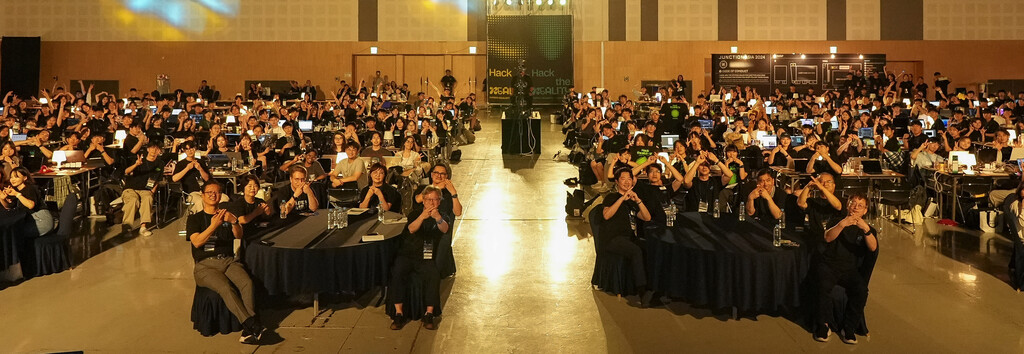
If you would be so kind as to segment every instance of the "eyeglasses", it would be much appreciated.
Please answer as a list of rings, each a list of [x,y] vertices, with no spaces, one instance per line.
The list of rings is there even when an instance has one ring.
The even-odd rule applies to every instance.
[[[205,191],[207,192],[203,192],[203,194],[213,196],[221,194],[221,192],[219,191]]]
[[[442,199],[438,198],[424,198],[425,201],[439,202]]]
[[[448,174],[445,172],[439,172],[435,171],[433,172],[432,173],[432,174],[437,175],[441,175],[445,176]]]

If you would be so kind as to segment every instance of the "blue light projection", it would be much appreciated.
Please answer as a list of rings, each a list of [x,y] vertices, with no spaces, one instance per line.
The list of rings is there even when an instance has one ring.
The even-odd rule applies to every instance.
[[[200,33],[204,32],[208,20],[214,19],[218,16],[234,17],[238,12],[240,0],[121,0],[126,8],[134,14],[153,16],[178,29],[195,33]]]

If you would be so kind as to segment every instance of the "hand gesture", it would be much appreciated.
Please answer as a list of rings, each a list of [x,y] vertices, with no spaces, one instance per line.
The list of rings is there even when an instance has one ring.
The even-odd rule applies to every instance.
[[[137,160],[134,165],[137,166],[141,165],[143,161],[143,157],[141,154],[137,156]]]
[[[811,175],[811,180],[812,181],[808,182],[807,186],[814,186],[818,188],[818,189],[822,189],[822,183],[816,177],[812,176]]]
[[[696,161],[698,166],[699,165],[707,161],[706,152],[703,152],[703,151],[697,156]]]
[[[450,179],[446,179],[444,183],[444,188],[450,192],[448,193],[454,194],[452,195],[457,194],[457,192],[453,184]]]
[[[211,219],[211,225],[218,225],[224,222],[226,213],[226,209],[218,209],[214,214]]]
[[[420,215],[418,220],[424,220],[429,217],[431,217],[431,213],[432,214],[436,212],[436,208],[434,207],[424,207],[424,209]]]

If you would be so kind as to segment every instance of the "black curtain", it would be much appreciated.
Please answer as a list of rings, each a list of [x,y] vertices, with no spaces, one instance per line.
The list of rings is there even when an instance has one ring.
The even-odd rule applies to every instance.
[[[39,95],[40,55],[40,37],[1,37],[0,42],[0,97],[10,91],[21,97],[26,98]]]

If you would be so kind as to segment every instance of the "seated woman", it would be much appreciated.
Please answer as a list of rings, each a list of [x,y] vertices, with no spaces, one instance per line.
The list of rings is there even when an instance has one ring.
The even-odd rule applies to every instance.
[[[417,181],[418,181],[425,168],[429,168],[429,163],[425,163],[421,161],[422,156],[419,151],[419,148],[416,142],[416,138],[411,136],[404,138],[402,150],[398,155],[401,159],[398,164],[402,169],[402,176],[410,177]]]
[[[335,188],[358,189],[358,181],[365,172],[365,163],[359,159],[359,144],[354,142],[349,142],[346,146],[346,159],[339,161],[334,169],[330,174],[331,186]]]
[[[21,166],[21,160],[19,156],[17,156],[17,150],[15,144],[11,141],[8,140],[2,144],[2,148],[0,148],[0,164],[2,164],[2,174],[0,174],[0,182],[7,182],[10,178],[11,172],[15,169]]]
[[[385,178],[387,169],[382,163],[372,164],[369,170],[370,183],[360,191],[360,201],[359,208],[376,208],[379,204],[385,210],[400,213],[402,209],[401,200],[401,195],[394,187],[389,184],[385,183]]]
[[[43,211],[45,207],[42,196],[29,171],[24,167],[19,167],[12,170],[9,181],[9,185],[0,190],[0,205],[5,211],[0,215],[7,216],[16,215],[20,218],[26,214],[34,214],[39,211]],[[31,237],[42,235],[52,230],[54,226],[53,219],[48,213],[41,213],[40,217],[36,218],[31,227],[24,236]]]
[[[636,293],[641,296],[641,306],[646,306],[650,301],[653,295],[647,288],[647,274],[645,270],[645,263],[641,247],[637,244],[636,233],[631,227],[630,219],[634,217],[643,221],[651,221],[651,212],[633,189],[635,185],[635,177],[630,169],[623,168],[615,172],[613,180],[615,181],[616,190],[606,195],[602,207],[602,215],[604,220],[601,233],[604,252],[625,257],[628,261],[633,274],[633,280],[636,285]]]
[[[248,134],[241,134],[239,144],[236,144],[235,151],[240,153],[245,162],[255,166],[267,166],[267,159],[266,155],[270,152],[270,148],[263,148],[259,141],[254,141],[252,137]]]
[[[839,163],[836,162],[831,154],[829,145],[823,141],[817,141],[814,145],[815,152],[811,157],[807,165],[806,172],[810,174],[813,174],[821,172],[828,172],[840,175],[843,173],[842,168]]]
[[[818,305],[814,336],[817,341],[827,341],[829,336],[829,323],[833,318],[833,301],[832,294],[834,286],[839,285],[846,289],[847,303],[843,323],[837,324],[841,340],[848,344],[857,344],[855,329],[862,323],[868,292],[868,282],[859,271],[857,259],[867,252],[875,252],[878,246],[877,231],[862,219],[868,210],[868,200],[864,195],[855,194],[850,197],[847,207],[847,216],[825,232],[824,237],[826,245],[822,250],[820,260],[817,264],[815,272],[818,278]]]
[[[721,203],[721,200],[715,200],[719,195],[725,185],[731,180],[733,173],[718,157],[711,153],[707,152],[701,152],[696,158],[692,166],[686,173],[683,179],[683,185],[688,190],[684,211],[692,211],[709,212],[713,208],[712,203]],[[712,163],[720,168],[723,175],[719,178],[712,177],[710,167]],[[719,204],[720,211],[725,211],[725,205]]]
[[[435,186],[427,186],[416,198],[423,201],[423,205],[414,209],[409,215],[406,230],[402,237],[400,249],[393,265],[388,294],[389,302],[394,304],[395,310],[390,327],[393,330],[400,330],[407,322],[403,310],[409,277],[413,273],[417,273],[423,282],[426,307],[425,313],[422,319],[424,328],[430,330],[436,329],[434,312],[436,304],[440,304],[440,275],[433,257],[433,251],[440,242],[442,236],[450,230],[455,215],[443,211],[441,207],[442,190]]]
[[[789,161],[796,152],[796,150],[790,146],[792,141],[790,136],[786,135],[781,135],[777,138],[779,139],[778,144],[771,152],[768,156],[768,166],[777,166],[786,167]]]
[[[213,143],[209,145],[207,150],[207,154],[223,154],[231,151],[230,146],[229,148],[227,137],[223,134],[219,134],[211,139]]]
[[[260,181],[255,175],[247,175],[243,177],[243,197],[231,202],[227,204],[227,210],[238,217],[238,222],[242,225],[244,237],[248,240],[254,240],[258,235],[258,226],[260,222],[268,221],[270,216],[274,215],[274,208],[272,203],[268,203],[261,199],[256,197],[260,189]]]

